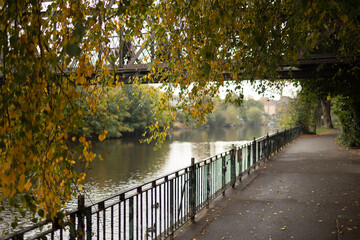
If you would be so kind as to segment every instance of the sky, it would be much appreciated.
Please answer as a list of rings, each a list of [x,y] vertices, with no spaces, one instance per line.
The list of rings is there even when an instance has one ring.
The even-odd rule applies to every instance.
[[[243,88],[243,94],[246,100],[247,99],[253,99],[258,100],[263,97],[263,98],[267,98],[275,100],[279,100],[281,96],[281,90],[279,89],[270,89],[266,91],[262,94],[258,94],[251,85],[248,81],[244,81]],[[286,84],[283,89],[283,96],[287,96],[292,98],[296,97],[297,93],[300,89],[295,87],[292,83],[286,83]],[[221,93],[219,97],[224,98],[226,94],[226,88],[223,88]]]
[[[279,89],[270,89],[266,91],[262,94],[258,94],[254,89],[254,88],[248,81],[244,81],[243,84],[243,94],[246,100],[247,99],[253,99],[258,100],[263,97],[263,98],[267,98],[275,100],[279,100],[281,97],[281,90]],[[297,88],[292,84],[287,82],[283,89],[283,96],[287,96],[292,98],[296,97],[297,93],[300,89],[301,88]],[[222,87],[220,90],[220,98],[225,99],[226,93],[227,88],[235,89],[235,85],[231,86],[227,87]],[[160,87],[160,84],[149,84],[152,86],[158,88]],[[174,94],[177,94],[176,90]]]

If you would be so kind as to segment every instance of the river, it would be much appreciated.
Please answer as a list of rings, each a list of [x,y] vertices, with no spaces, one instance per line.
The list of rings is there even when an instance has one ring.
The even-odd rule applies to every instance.
[[[95,201],[117,193],[124,189],[134,186],[157,177],[180,169],[190,165],[192,157],[199,161],[230,149],[232,144],[239,145],[251,140],[255,137],[260,137],[271,131],[268,127],[245,127],[243,128],[196,129],[190,129],[174,131],[169,134],[169,138],[165,141],[160,149],[156,151],[153,150],[154,144],[140,144],[138,140],[134,139],[112,139],[99,143],[94,144],[93,151],[102,156],[104,160],[95,159],[87,172],[87,176],[84,185],[84,191],[87,203],[90,203]]]
[[[104,198],[118,193],[122,190],[132,187],[144,182],[149,181],[159,176],[167,174],[183,168],[189,166],[191,162],[191,158],[195,158],[196,162],[223,152],[229,150],[233,144],[238,145],[244,144],[255,137],[259,137],[275,131],[265,127],[245,127],[243,128],[196,129],[191,129],[172,131],[167,139],[159,150],[153,151],[154,144],[140,144],[138,139],[110,139],[103,142],[96,142],[93,147],[93,152],[103,157],[102,162],[98,157],[93,161],[90,168],[85,171],[87,175],[83,188],[87,205]],[[6,221],[0,222],[0,233],[4,230],[9,229],[10,222],[5,219],[12,219],[14,213],[7,211],[2,211],[1,216]],[[77,199],[73,199],[67,206],[68,210],[76,208]],[[31,225],[30,221],[23,219],[19,222],[21,226]]]

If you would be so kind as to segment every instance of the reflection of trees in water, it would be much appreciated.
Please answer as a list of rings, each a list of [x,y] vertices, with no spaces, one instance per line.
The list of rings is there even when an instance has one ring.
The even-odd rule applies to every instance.
[[[273,132],[269,128],[262,126],[248,126],[250,127],[234,128],[225,128],[203,129],[187,129],[177,130],[170,133],[170,140],[173,141],[196,142],[204,142],[227,141],[234,141],[251,140],[255,137],[259,137],[267,134]]]
[[[190,129],[173,132],[170,137],[162,146],[158,151],[153,151],[154,144],[141,144],[136,140],[114,139],[95,144],[93,151],[99,154],[101,154],[104,160],[95,159],[91,165],[91,169],[87,173],[86,184],[91,192],[97,192],[100,198],[111,193],[106,191],[116,192],[133,185],[153,179],[158,176],[177,170],[190,164],[191,157],[194,157],[197,162],[211,156],[218,154],[230,148],[233,143],[245,140],[251,140],[255,137],[265,136],[268,130],[264,127],[243,127],[245,128],[194,129]]]
[[[127,182],[130,178],[134,180],[139,180],[144,179],[149,172],[155,172],[161,168],[165,161],[161,156],[169,150],[169,143],[167,142],[163,144],[162,148],[155,152],[152,144],[141,144],[136,140],[128,141],[130,140],[113,139],[115,140],[110,140],[94,145],[94,152],[101,155],[105,161],[100,161],[99,158],[95,159],[91,165],[91,169],[87,174],[87,178],[89,181],[104,182],[108,181],[110,177],[114,183]]]

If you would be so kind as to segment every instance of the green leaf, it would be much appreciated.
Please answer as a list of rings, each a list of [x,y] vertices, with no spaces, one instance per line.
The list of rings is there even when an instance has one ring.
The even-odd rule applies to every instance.
[[[85,34],[85,31],[86,29],[84,25],[80,23],[78,23],[78,25],[77,23],[73,32],[73,34],[75,38],[75,42],[80,42]]]
[[[76,44],[69,44],[71,45],[67,45],[66,48],[66,52],[70,57],[74,57],[79,56],[81,52],[81,48]]]
[[[210,67],[209,63],[205,62],[204,63],[202,67],[203,71],[205,76],[208,76],[209,75],[211,70],[211,65]]]
[[[44,211],[45,210],[41,209],[38,211],[38,215],[42,218],[44,217]]]

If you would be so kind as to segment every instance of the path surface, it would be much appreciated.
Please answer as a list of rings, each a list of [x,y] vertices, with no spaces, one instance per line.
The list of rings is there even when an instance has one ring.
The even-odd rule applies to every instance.
[[[221,197],[211,204],[209,209],[205,210],[196,217],[196,222],[180,229],[175,236],[176,240],[202,239],[206,240],[219,239],[271,239],[275,240],[288,239],[320,240],[337,239],[360,239],[360,153],[354,150],[347,150],[336,145],[334,141],[336,130],[316,136],[306,136],[296,140],[267,162],[261,166],[233,189],[226,190],[226,197]]]

